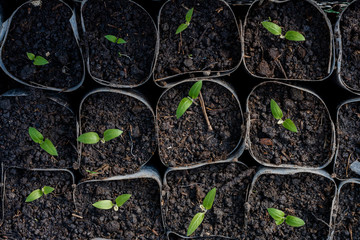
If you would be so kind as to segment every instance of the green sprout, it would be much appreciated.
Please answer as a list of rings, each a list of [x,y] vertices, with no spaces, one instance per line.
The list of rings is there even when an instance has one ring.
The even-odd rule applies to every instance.
[[[36,129],[32,127],[29,127],[28,131],[31,138],[35,143],[39,143],[41,148],[51,155],[54,156],[58,156],[57,150],[56,149],[52,142],[48,139],[46,137],[45,141],[44,138],[42,134]]]
[[[44,188],[34,190],[34,191],[29,194],[25,201],[26,202],[31,202],[37,199],[38,199],[44,195],[46,195],[54,191],[54,188],[47,186],[42,187]]]
[[[115,204],[110,200],[103,200],[96,202],[93,204],[92,205],[97,208],[100,209],[108,210],[109,209],[114,208],[115,211],[118,211],[119,207],[120,207],[132,196],[129,194],[123,194],[119,196],[115,199]]]
[[[179,25],[179,26],[176,31],[176,34],[178,34],[185,30],[190,24],[190,23],[193,13],[194,8],[191,8],[186,14],[185,18],[186,22]]]
[[[46,59],[40,56],[35,56],[35,54],[27,52],[26,54],[27,54],[28,59],[32,61],[34,65],[41,66],[41,65],[45,65],[49,63]]]
[[[200,206],[202,212],[196,214],[191,221],[191,222],[188,227],[187,232],[187,236],[190,236],[201,224],[205,216],[206,212],[212,208],[213,203],[215,199],[216,192],[216,188],[214,188],[210,190],[205,197],[202,204]]]
[[[272,114],[277,121],[278,119],[278,122],[276,123],[280,124],[289,131],[297,133],[298,131],[294,123],[291,119],[282,120],[283,116],[283,112],[282,111],[276,102],[272,99],[271,98],[270,106]]]
[[[179,119],[186,111],[192,104],[197,97],[199,96],[202,86],[202,81],[197,81],[191,88],[189,92],[189,96],[182,99],[179,104],[177,109],[176,114],[177,119]]]
[[[103,137],[104,138],[100,138],[98,134],[95,132],[88,132],[81,135],[77,138],[77,142],[78,141],[85,144],[95,144],[99,142],[100,141],[103,143],[107,142],[119,136],[124,132],[118,129],[108,129],[104,132]]]
[[[274,23],[269,21],[264,21],[260,23],[262,24],[262,26],[268,30],[271,33],[277,36],[280,36],[281,39],[285,39],[284,38],[291,41],[305,41],[305,37],[300,33],[296,31],[291,30],[286,32],[285,35],[282,35],[282,31],[281,27]]]
[[[285,213],[283,211],[273,208],[267,208],[267,210],[270,215],[275,221],[276,225],[280,225],[281,224],[285,221],[286,224],[293,227],[300,227],[306,224],[305,223],[302,219],[301,219],[297,217],[289,215],[285,217]]]
[[[87,172],[90,174],[98,174],[98,172],[93,171],[86,169],[86,173]]]
[[[119,44],[123,44],[128,43],[122,38],[120,38],[113,35],[106,35],[105,38],[110,41],[110,42]]]

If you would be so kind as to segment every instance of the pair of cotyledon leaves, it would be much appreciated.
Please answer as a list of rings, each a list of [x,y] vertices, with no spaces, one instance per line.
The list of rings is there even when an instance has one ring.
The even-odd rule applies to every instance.
[[[276,24],[272,22],[267,21],[263,21],[262,23],[261,21],[262,26],[268,30],[271,33],[277,36],[280,36],[280,38],[284,38],[291,41],[305,41],[305,37],[300,33],[296,31],[291,30],[286,32],[285,35],[282,35],[282,31],[281,27]]]
[[[194,8],[192,8],[188,10],[186,14],[185,19],[186,22],[179,25],[179,26],[176,31],[176,34],[178,34],[185,30],[186,29],[187,29],[190,24],[190,23],[193,13]]]
[[[285,217],[285,213],[283,211],[273,208],[269,208],[267,209],[270,215],[275,221],[276,225],[280,225],[281,224],[285,221],[286,224],[293,227],[300,227],[306,224],[305,223],[302,219],[301,219],[297,217],[289,215]]]

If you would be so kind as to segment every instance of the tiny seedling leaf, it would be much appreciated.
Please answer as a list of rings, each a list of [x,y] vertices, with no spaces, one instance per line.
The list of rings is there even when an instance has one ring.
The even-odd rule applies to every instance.
[[[117,37],[113,35],[106,35],[105,38],[111,42],[116,43],[117,39]]]
[[[58,156],[57,150],[56,149],[52,142],[48,139],[45,139],[41,144],[40,142],[40,147],[48,153],[53,156]]]
[[[181,25],[177,28],[176,33],[177,34],[178,34],[185,30],[189,25],[184,23],[183,24],[179,24]]]
[[[297,217],[288,215],[286,218],[285,222],[290,226],[295,227],[300,227],[306,224],[305,223],[302,219],[301,219]]]
[[[284,222],[284,218],[285,214],[283,211],[273,208],[267,208],[267,210],[271,217],[275,220],[277,225],[279,225]]]
[[[97,202],[96,202],[92,205],[95,207],[101,209],[106,209],[104,210],[110,209],[115,205],[111,202],[113,201],[107,200],[102,200]]]
[[[27,197],[25,202],[31,202],[41,197],[42,195],[43,197],[43,192],[39,189],[37,189],[35,190],[28,195],[28,197]]]
[[[293,121],[289,119],[287,119],[282,123],[283,127],[292,132],[293,132],[297,133],[298,131]]]
[[[98,143],[100,139],[98,134],[95,132],[89,132],[85,133],[81,135],[77,138],[77,142],[78,141],[85,144],[94,144]]]
[[[271,99],[271,103],[270,104],[272,115],[273,115],[275,119],[279,120],[283,118],[283,113],[279,106],[278,105],[275,101],[276,100]]]
[[[268,21],[264,21],[260,23],[263,24],[261,25],[271,33],[275,35],[281,35],[282,30],[281,27],[274,23]]]
[[[210,190],[205,197],[203,201],[203,206],[204,206],[206,210],[210,210],[211,209],[215,198],[216,192],[216,188],[214,188]]]
[[[46,59],[40,56],[36,56],[34,60],[33,64],[38,66],[45,65],[49,63]]]
[[[55,189],[51,187],[47,186],[44,186],[42,190],[44,194],[48,194],[54,191]]]
[[[127,43],[124,39],[120,38],[117,39],[117,44],[123,44]]]
[[[109,141],[119,136],[124,132],[118,129],[108,129],[104,132],[103,136],[104,134],[104,139],[105,141]]]
[[[190,8],[192,9],[189,9],[186,15],[185,19],[187,23],[190,23],[193,13],[194,8]]]
[[[131,194],[123,194],[119,196],[118,196],[115,201],[116,201],[116,205],[119,207],[121,207],[131,196]]]
[[[300,33],[296,31],[290,31],[292,30],[288,31],[287,31],[285,35],[285,37],[287,40],[294,41],[305,41],[305,37]]]
[[[43,135],[36,129],[32,127],[29,127],[28,131],[31,138],[35,143],[42,143],[44,139]]]
[[[26,53],[29,60],[33,61],[35,59],[35,55],[32,53],[26,52],[28,53]]]
[[[193,101],[187,97],[183,98],[179,104],[177,109],[176,114],[177,119],[178,119],[185,113],[188,108],[192,105]]]
[[[191,88],[189,92],[189,96],[193,99],[196,99],[198,96],[201,90],[202,86],[202,81],[197,81]]]
[[[189,236],[199,227],[202,222],[204,218],[205,214],[204,212],[200,212],[202,213],[197,213],[193,218],[187,230],[187,236]]]

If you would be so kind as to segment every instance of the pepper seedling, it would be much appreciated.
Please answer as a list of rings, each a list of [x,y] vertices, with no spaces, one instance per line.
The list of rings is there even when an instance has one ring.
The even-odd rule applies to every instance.
[[[188,10],[186,14],[185,19],[186,22],[179,25],[179,26],[176,31],[176,34],[178,34],[185,30],[190,24],[190,23],[193,13],[194,8],[192,8]]]
[[[201,224],[204,218],[207,211],[211,209],[215,199],[216,193],[216,188],[214,188],[210,190],[205,197],[202,204],[200,206],[202,212],[196,214],[191,221],[189,226],[188,227],[187,232],[187,236],[190,236]]]
[[[31,202],[37,199],[38,199],[44,195],[46,195],[54,191],[54,188],[47,186],[42,187],[41,189],[37,189],[30,193],[26,199],[25,202]]]
[[[284,36],[283,34],[282,36],[282,30],[280,26],[272,22],[268,21],[264,21],[260,23],[263,24],[261,25],[271,33],[277,36],[280,36],[281,39],[285,39],[284,38],[291,41],[305,41],[305,37],[299,32],[291,30],[287,31]]]
[[[95,132],[88,132],[80,135],[77,139],[77,141],[78,141],[85,144],[95,144],[99,142],[100,140],[103,144],[104,143],[113,139],[119,136],[124,132],[118,129],[108,129],[104,132],[103,137],[104,138],[100,138],[98,134]]]
[[[45,141],[44,138],[42,134],[36,129],[32,127],[29,127],[28,131],[31,138],[35,143],[39,143],[41,148],[51,155],[54,156],[58,156],[57,150],[56,149],[52,142],[48,139],[46,137]]]
[[[297,133],[298,131],[294,123],[291,119],[282,120],[283,116],[283,112],[275,101],[276,100],[271,99],[270,106],[273,117],[278,121],[277,123],[281,125],[289,131]]]
[[[96,202],[93,204],[92,205],[97,208],[100,209],[108,210],[109,209],[114,208],[115,211],[118,211],[119,207],[120,207],[132,196],[129,194],[123,194],[119,196],[115,199],[115,204],[110,200],[103,200]]]
[[[28,53],[26,53],[29,60],[31,60],[34,65],[38,66],[45,65],[49,63],[44,57],[40,56],[35,56],[35,54],[27,52]]]
[[[306,224],[305,223],[301,218],[289,215],[285,217],[285,213],[283,211],[273,208],[267,208],[267,210],[270,215],[275,221],[276,225],[280,225],[281,224],[285,221],[286,224],[293,227],[300,227]]]
[[[111,42],[114,43],[119,44],[123,44],[127,43],[123,38],[117,37],[113,35],[106,35],[105,38]]]
[[[179,119],[186,111],[192,104],[197,97],[199,96],[202,86],[202,81],[197,81],[191,88],[189,92],[189,96],[182,99],[179,104],[177,109],[176,114],[177,119]]]

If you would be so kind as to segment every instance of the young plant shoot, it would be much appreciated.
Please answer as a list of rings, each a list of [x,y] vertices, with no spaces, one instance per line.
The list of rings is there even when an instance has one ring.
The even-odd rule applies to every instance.
[[[264,21],[260,23],[263,24],[261,25],[271,33],[275,35],[280,37],[281,39],[285,39],[284,38],[291,41],[305,41],[305,37],[300,33],[296,31],[291,30],[286,32],[285,35],[282,35],[282,31],[281,27],[274,23],[269,21]]]
[[[38,66],[45,65],[49,63],[46,59],[40,56],[36,56],[32,53],[26,52],[28,53],[26,53],[29,60],[31,60],[34,65]]]
[[[110,200],[102,200],[94,203],[93,206],[99,209],[102,209],[107,210],[112,208],[116,211],[120,210],[118,209],[132,196],[129,194],[123,194],[119,196],[115,199],[115,204]]]
[[[193,13],[194,8],[190,8],[186,14],[185,19],[186,22],[179,25],[179,26],[176,31],[176,34],[178,34],[185,30],[190,24],[190,23]]]
[[[119,44],[123,44],[128,43],[122,38],[120,38],[113,35],[106,35],[105,38],[111,42],[114,43]]]
[[[48,139],[46,137],[45,141],[44,138],[42,134],[36,129],[32,127],[29,127],[28,131],[31,138],[35,143],[39,143],[41,148],[51,155],[54,156],[58,156],[57,150],[56,149],[52,142]]]
[[[196,214],[191,221],[190,225],[188,227],[187,232],[187,236],[190,236],[201,224],[205,216],[206,212],[212,208],[213,203],[215,199],[216,192],[216,188],[214,188],[210,190],[205,197],[202,204],[200,206],[202,212]]]
[[[54,188],[47,186],[42,187],[44,188],[34,190],[34,191],[29,194],[25,201],[26,202],[31,202],[37,199],[38,199],[44,195],[46,195],[54,191]]]
[[[272,114],[275,119],[279,121],[276,123],[280,124],[289,131],[297,133],[298,131],[294,123],[291,119],[282,120],[283,116],[283,112],[282,111],[276,102],[272,99],[271,100],[270,105]]]
[[[179,104],[177,109],[176,114],[177,119],[179,119],[186,111],[192,104],[197,97],[199,96],[202,86],[202,81],[197,81],[191,88],[189,92],[189,96],[182,99]]]
[[[273,208],[267,208],[267,210],[270,215],[275,221],[276,225],[280,225],[281,224],[285,221],[286,224],[293,227],[300,227],[306,224],[305,223],[302,219],[301,219],[297,217],[288,215],[288,216],[285,217],[285,213],[283,211]]]
[[[81,135],[77,138],[77,142],[78,141],[85,144],[95,144],[99,142],[99,141],[103,143],[107,142],[119,136],[124,132],[118,129],[108,129],[104,132],[103,137],[104,138],[100,138],[98,134],[95,132],[88,132]]]

